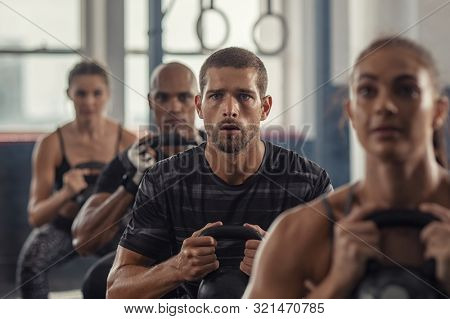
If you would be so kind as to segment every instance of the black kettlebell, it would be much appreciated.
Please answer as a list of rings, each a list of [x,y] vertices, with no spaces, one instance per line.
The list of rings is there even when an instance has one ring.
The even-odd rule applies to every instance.
[[[240,256],[226,256],[220,257],[220,248],[216,248],[216,252],[220,265],[218,269],[208,274],[201,282],[197,294],[197,298],[202,299],[237,299],[242,297],[248,283],[249,277],[239,269],[239,264],[244,255],[243,249]],[[240,241],[244,242],[252,239],[257,240],[261,240],[260,234],[253,230],[242,226],[220,226],[206,229],[199,236],[210,236],[216,239],[219,243],[225,240]],[[227,259],[232,257],[239,262],[232,263],[226,262]]]
[[[379,262],[374,260],[370,260],[367,265],[366,271],[365,275],[355,289],[353,293],[353,297],[367,299],[367,298],[376,299],[433,299],[442,297],[442,295],[436,287],[439,287],[435,277],[435,260],[428,260],[423,263],[421,267],[404,266],[403,268],[395,265],[383,265]],[[435,216],[415,210],[390,210],[376,211],[365,219],[374,221],[379,229],[391,227],[410,227],[418,229],[422,229],[431,222],[438,220]]]
[[[99,175],[97,174],[92,174],[90,175],[85,175],[84,178],[88,186],[78,194],[74,196],[73,200],[80,206],[83,206],[84,204],[94,192],[95,186],[96,181]],[[94,161],[83,163],[75,166],[75,168],[84,169],[91,169],[96,170],[100,172],[104,167],[105,163]]]

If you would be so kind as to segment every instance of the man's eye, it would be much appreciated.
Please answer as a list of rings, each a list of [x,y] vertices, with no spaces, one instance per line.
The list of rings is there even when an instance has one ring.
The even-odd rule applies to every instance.
[[[165,102],[167,100],[167,96],[162,94],[158,94],[155,96],[155,100],[159,102]]]
[[[104,93],[100,90],[95,90],[94,92],[94,96],[100,96]]]
[[[252,97],[248,94],[241,93],[240,95],[239,93],[239,99],[242,101],[247,101],[251,99]]]
[[[214,93],[210,95],[209,98],[213,100],[218,100],[222,98],[223,94],[221,93]]]
[[[86,91],[76,91],[75,95],[79,97],[83,97],[86,96]]]
[[[191,95],[185,94],[181,94],[179,95],[178,96],[178,100],[182,103],[184,103],[189,100],[190,96]]]

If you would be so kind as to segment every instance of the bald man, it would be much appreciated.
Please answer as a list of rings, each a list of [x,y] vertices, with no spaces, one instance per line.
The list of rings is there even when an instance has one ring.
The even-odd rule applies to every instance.
[[[87,255],[97,253],[108,247],[114,246],[114,252],[104,257],[92,267],[88,273],[83,286],[83,293],[85,298],[105,298],[106,280],[110,268],[113,262],[118,241],[123,231],[125,223],[121,222],[133,202],[137,189],[146,169],[152,167],[156,162],[184,149],[184,147],[159,147],[152,150],[145,141],[149,137],[144,137],[133,145],[130,149],[119,155],[107,166],[98,179],[94,193],[85,204],[80,211],[72,226],[73,244],[76,250],[82,255]],[[179,63],[169,63],[158,66],[152,74],[150,81],[150,91],[148,95],[149,105],[155,116],[155,121],[162,135],[174,131],[189,141],[194,141],[199,144],[204,141],[205,133],[195,129],[195,107],[194,98],[198,91],[197,82],[194,74],[188,67]]]

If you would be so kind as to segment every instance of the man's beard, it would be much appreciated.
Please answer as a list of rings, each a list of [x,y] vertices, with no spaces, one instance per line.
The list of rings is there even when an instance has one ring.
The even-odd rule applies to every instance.
[[[244,127],[240,124],[234,121],[223,121],[215,125],[210,127],[209,141],[217,147],[221,151],[230,154],[236,154],[240,153],[259,132],[259,127],[256,125],[249,125],[246,127]],[[221,124],[232,124],[238,126],[240,130],[240,133],[235,135],[221,134]]]

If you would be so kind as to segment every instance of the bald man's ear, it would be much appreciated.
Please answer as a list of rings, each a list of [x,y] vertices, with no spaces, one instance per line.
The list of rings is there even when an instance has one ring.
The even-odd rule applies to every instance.
[[[272,97],[269,95],[268,95],[262,98],[262,111],[260,119],[260,121],[264,121],[268,116],[270,112],[272,105]]]
[[[194,99],[196,110],[198,115],[200,119],[203,119],[202,106],[202,99],[201,95],[196,95]]]
[[[149,105],[150,109],[152,110],[154,109],[154,105],[153,100],[150,94],[150,93],[147,94],[147,98]]]
[[[72,100],[72,97],[70,96],[70,92],[68,87],[66,90],[67,97],[71,100]]]

